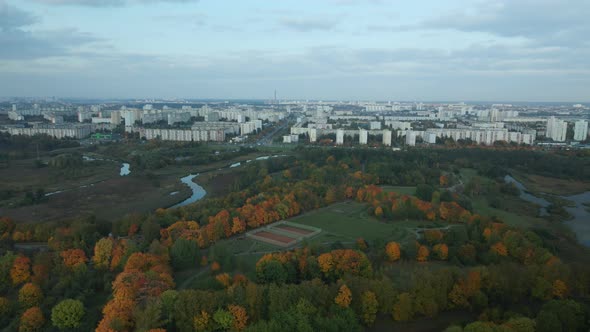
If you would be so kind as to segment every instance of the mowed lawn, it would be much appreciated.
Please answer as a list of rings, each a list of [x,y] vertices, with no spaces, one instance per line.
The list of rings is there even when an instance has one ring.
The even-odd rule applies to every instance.
[[[317,236],[321,239],[326,239],[331,236],[341,238],[345,240],[353,241],[360,237],[364,238],[365,240],[372,241],[379,239],[386,240],[404,241],[410,239],[415,239],[414,235],[405,228],[410,227],[414,227],[425,223],[414,221],[403,221],[388,223],[378,221],[373,217],[368,215],[366,211],[367,205],[350,201],[334,204],[328,207],[307,213],[289,220],[291,222],[298,223],[315,227],[322,229],[322,233]]]

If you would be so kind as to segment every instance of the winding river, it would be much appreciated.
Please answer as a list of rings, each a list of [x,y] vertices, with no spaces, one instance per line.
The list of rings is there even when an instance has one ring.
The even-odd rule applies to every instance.
[[[193,175],[193,173],[181,178],[181,182],[188,186],[192,191],[192,195],[188,198],[183,201],[172,206],[171,208],[175,208],[187,205],[193,203],[202,198],[207,194],[204,188],[194,182],[193,183],[193,179],[199,175],[197,174]]]
[[[576,235],[579,242],[585,246],[590,247],[590,212],[584,204],[590,203],[590,191],[579,194],[570,196],[559,196],[562,198],[571,201],[575,203],[575,207],[565,207],[566,211],[574,217],[564,223],[571,228]]]
[[[525,186],[510,175],[506,175],[504,179],[506,183],[512,183],[519,189],[520,193],[520,198],[524,200],[535,204],[541,207],[539,212],[540,216],[548,216],[547,207],[552,204],[543,198],[537,197],[527,192]]]
[[[590,191],[584,193],[568,196],[555,196],[572,202],[576,205],[575,206],[569,207],[565,207],[566,211],[573,217],[571,219],[564,222],[575,234],[580,243],[585,246],[590,247],[590,212],[584,204],[590,203]],[[547,208],[551,203],[544,199],[535,196],[526,191],[526,189],[524,185],[509,175],[505,176],[504,181],[514,183],[521,192],[520,197],[524,200],[531,202],[540,206],[540,215],[544,216],[548,215]]]

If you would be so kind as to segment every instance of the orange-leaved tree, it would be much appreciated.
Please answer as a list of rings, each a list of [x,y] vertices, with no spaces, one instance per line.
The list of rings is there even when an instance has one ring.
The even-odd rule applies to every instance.
[[[19,256],[15,258],[15,259],[12,267],[10,271],[10,275],[12,280],[13,285],[17,285],[29,281],[31,276],[30,269],[31,262],[29,258],[25,256]]]
[[[350,289],[345,285],[343,285],[339,288],[339,292],[335,298],[335,303],[340,306],[344,308],[350,307],[349,306],[352,300],[352,293]]]
[[[386,246],[385,251],[388,258],[391,262],[399,260],[401,255],[400,245],[396,242],[388,242]]]

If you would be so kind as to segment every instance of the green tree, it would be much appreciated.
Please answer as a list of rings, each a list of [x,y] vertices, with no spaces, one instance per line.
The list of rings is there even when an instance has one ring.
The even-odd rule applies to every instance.
[[[194,241],[188,240],[180,238],[175,241],[170,250],[170,253],[172,265],[175,269],[184,269],[197,266],[197,259],[200,258],[198,244]]]
[[[535,332],[536,325],[535,321],[527,317],[519,317],[517,318],[513,318],[504,323],[503,325],[511,329],[511,331],[518,332]]]
[[[288,277],[287,271],[283,265],[279,261],[275,260],[270,260],[263,265],[258,274],[258,279],[263,282],[270,283],[276,283],[280,284],[285,283]]]
[[[394,320],[399,321],[406,321],[411,320],[414,314],[413,301],[412,296],[408,293],[403,293],[399,295],[398,300],[394,306],[393,311],[393,316]]]
[[[424,201],[428,202],[432,200],[434,189],[432,186],[425,184],[420,184],[416,187],[415,196],[417,197]]]
[[[81,301],[72,299],[67,299],[60,302],[54,306],[51,312],[51,320],[54,326],[62,330],[72,328],[78,328],[85,313],[84,305]]]
[[[222,309],[218,309],[213,315],[213,320],[218,324],[220,328],[224,330],[228,330],[232,327],[233,323],[233,316],[229,311]]]
[[[367,291],[362,294],[361,298],[362,318],[364,323],[369,326],[373,324],[375,320],[378,309],[378,302],[375,293]]]

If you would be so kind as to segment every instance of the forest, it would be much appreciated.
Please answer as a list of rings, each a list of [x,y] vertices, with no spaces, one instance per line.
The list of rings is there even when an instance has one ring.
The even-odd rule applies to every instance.
[[[568,151],[555,152],[503,149],[420,149],[396,152],[383,150],[300,148],[285,156],[252,162],[234,170],[232,189],[228,194],[209,196],[188,206],[125,215],[113,221],[90,217],[43,223],[17,223],[8,218],[0,218],[0,325],[8,331],[383,331],[395,330],[446,331],[587,331],[590,327],[590,270],[588,249],[576,243],[575,235],[564,227],[556,214],[545,218],[542,225],[513,223],[494,215],[479,214],[475,204],[482,198],[500,210],[523,206],[518,197],[519,189],[502,181],[505,175],[517,171],[576,181],[590,181],[590,155]],[[373,238],[354,237],[354,241],[305,241],[292,248],[267,248],[245,261],[218,249],[226,241],[242,241],[246,232],[283,220],[292,220],[343,202],[363,207],[353,222],[393,226],[413,224],[412,232],[401,226],[406,235],[401,240],[387,234]],[[173,152],[154,146],[151,161],[167,155],[156,168],[176,163]],[[206,281],[188,288],[184,278],[187,274]],[[384,189],[396,186],[414,188],[412,195]],[[182,163],[202,163],[212,157],[191,157]],[[55,165],[70,165],[72,158],[55,158]],[[145,156],[131,162],[149,170]],[[464,170],[470,169],[478,176],[466,179]],[[338,218],[328,221],[338,227]],[[414,328],[417,321],[427,327]]]

